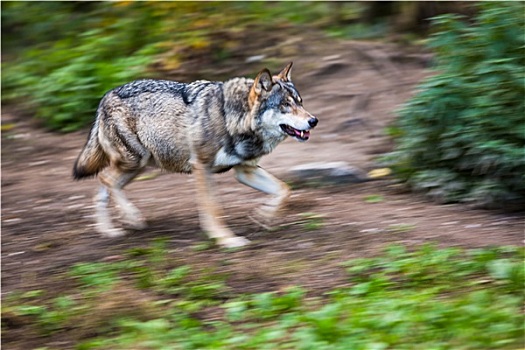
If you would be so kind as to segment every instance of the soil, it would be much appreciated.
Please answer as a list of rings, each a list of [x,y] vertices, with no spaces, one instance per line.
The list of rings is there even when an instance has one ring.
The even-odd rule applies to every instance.
[[[215,247],[200,251],[194,246],[207,242],[199,227],[193,178],[188,175],[170,174],[151,169],[145,179],[131,183],[127,188],[128,197],[141,209],[150,227],[115,239],[102,238],[93,228],[93,196],[97,187],[95,179],[76,182],[71,177],[72,166],[86,139],[88,130],[65,134],[47,131],[28,118],[3,110],[2,124],[14,124],[13,128],[2,133],[2,298],[15,291],[45,289],[56,295],[69,287],[62,283],[63,273],[76,263],[117,259],[130,248],[147,247],[156,239],[167,237],[169,252],[184,264],[209,268],[228,275],[227,284],[237,293],[273,291],[291,285],[301,285],[315,295],[347,282],[340,264],[349,259],[376,255],[389,245],[397,243],[413,248],[426,243],[467,248],[523,244],[523,214],[475,210],[459,204],[438,205],[419,195],[407,191],[390,176],[359,184],[305,186],[294,189],[290,204],[284,216],[276,221],[277,230],[265,231],[250,220],[247,215],[264,199],[262,195],[236,182],[231,172],[217,176],[221,201],[228,216],[226,220],[234,232],[250,239],[253,243],[240,251],[225,251]],[[385,43],[317,40],[313,46],[309,38],[297,35],[280,46],[262,50],[253,55],[277,56],[283,67],[290,58],[294,60],[293,77],[308,110],[321,120],[306,144],[289,139],[260,162],[262,166],[281,179],[290,181],[289,167],[309,162],[345,161],[366,171],[378,167],[377,156],[392,149],[392,142],[383,130],[395,119],[395,110],[414,93],[415,86],[431,72],[427,69],[431,56],[417,48],[407,48]],[[240,62],[237,75],[253,69],[252,77],[265,62],[246,63]],[[381,196],[382,200],[371,204],[364,200],[369,196]],[[321,216],[321,223],[311,225],[311,215]]]

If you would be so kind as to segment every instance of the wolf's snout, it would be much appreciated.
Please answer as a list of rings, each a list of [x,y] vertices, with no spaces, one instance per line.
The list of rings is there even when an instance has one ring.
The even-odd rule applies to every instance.
[[[318,119],[315,117],[313,117],[308,120],[308,123],[312,129],[313,128],[318,124]]]

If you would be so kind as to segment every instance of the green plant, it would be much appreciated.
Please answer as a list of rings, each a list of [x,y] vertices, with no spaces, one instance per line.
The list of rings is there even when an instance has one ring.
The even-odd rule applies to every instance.
[[[2,103],[15,105],[27,114],[37,116],[50,128],[63,131],[71,131],[87,125],[94,120],[97,106],[103,94],[109,90],[134,79],[170,76],[187,60],[199,61],[190,68],[195,73],[197,67],[220,63],[228,59],[251,55],[254,35],[265,32],[267,28],[283,28],[283,24],[312,25],[324,28],[334,27],[333,18],[344,20],[357,18],[361,10],[358,4],[335,5],[330,3],[312,3],[305,7],[303,3],[285,2],[270,3],[260,2],[138,2],[126,1],[104,2],[22,2],[2,1]],[[266,59],[270,68],[276,62]]]
[[[396,127],[391,130],[396,136],[396,151],[389,157],[396,172],[402,179],[406,180],[413,189],[426,192],[429,196],[442,202],[472,202],[485,207],[500,207],[509,202],[519,203],[525,201],[525,158],[522,153],[525,143],[525,125],[523,118],[525,110],[525,77],[523,69],[525,62],[525,20],[523,14],[525,7],[521,2],[479,3],[480,11],[471,25],[461,21],[461,16],[445,15],[432,19],[437,31],[430,40],[430,46],[436,54],[436,73],[421,85],[418,94],[411,99],[400,112]]]
[[[369,195],[363,198],[366,203],[379,203],[383,201],[384,201],[384,197],[380,195]]]
[[[251,294],[223,294],[224,283],[211,271],[203,271],[185,266],[166,269],[165,262],[158,259],[166,250],[162,242],[155,242],[150,247],[134,250],[125,260],[113,263],[87,263],[76,265],[69,274],[80,283],[72,286],[68,293],[46,300],[48,293],[38,289],[7,298],[2,304],[3,328],[22,317],[24,322],[18,322],[18,327],[33,327],[43,335],[38,341],[45,342],[53,334],[75,341],[77,349],[305,349],[472,349],[513,349],[520,346],[524,335],[522,306],[525,299],[523,264],[525,252],[521,247],[500,247],[465,251],[455,248],[438,249],[430,244],[411,251],[402,245],[390,246],[379,256],[351,260],[343,264],[349,282],[315,297],[305,288],[289,287],[283,290]],[[153,277],[151,284],[137,289],[135,266],[147,268]],[[103,283],[109,283],[111,288],[100,289]]]
[[[301,216],[304,220],[302,223],[304,228],[309,231],[312,231],[317,230],[323,227],[324,223],[324,219],[322,215],[306,212],[308,213],[302,213]]]
[[[42,334],[50,334],[63,328],[67,325],[67,321],[74,315],[76,314],[79,308],[83,306],[77,306],[75,301],[69,296],[61,296],[53,299],[51,305],[47,306],[30,304],[24,304],[14,307],[11,311],[20,316],[25,316],[34,317],[39,328]]]
[[[402,223],[398,224],[392,224],[388,226],[388,230],[395,233],[401,233],[413,230],[415,227],[415,225],[411,224]]]
[[[137,29],[146,19],[144,15],[138,18],[126,18],[115,21],[120,11],[112,5],[101,4],[107,10],[113,10],[101,17],[98,29],[91,29],[81,22],[90,21],[89,17],[73,13],[75,20],[82,24],[69,23],[65,33],[73,34],[67,29],[76,28],[81,32],[71,36],[60,36],[44,45],[32,47],[20,53],[21,59],[5,63],[2,88],[7,101],[20,101],[30,97],[28,107],[35,110],[37,118],[42,118],[51,128],[70,131],[85,125],[94,119],[96,106],[104,93],[112,88],[144,75],[148,66],[152,61],[154,53],[159,52],[154,45],[143,44],[144,35],[138,35]],[[46,11],[45,4],[26,4],[30,9]],[[63,12],[70,6],[64,5]],[[19,15],[20,10],[12,14]]]

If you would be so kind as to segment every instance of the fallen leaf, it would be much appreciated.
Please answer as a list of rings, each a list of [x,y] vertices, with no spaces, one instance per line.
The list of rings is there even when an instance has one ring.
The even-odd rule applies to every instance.
[[[390,168],[377,168],[379,169],[370,170],[372,171],[368,172],[368,177],[372,178],[376,178],[383,177],[390,175],[392,172]]]

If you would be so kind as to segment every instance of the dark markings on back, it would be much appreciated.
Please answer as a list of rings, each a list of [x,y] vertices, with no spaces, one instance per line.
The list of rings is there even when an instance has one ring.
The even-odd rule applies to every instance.
[[[222,85],[222,82],[199,81],[189,84],[172,81],[162,80],[145,79],[131,82],[116,88],[113,91],[117,96],[123,99],[131,98],[139,95],[143,93],[168,93],[181,98],[186,105],[190,105],[194,102],[201,92],[211,85]]]
[[[185,103],[189,105],[193,103],[198,95],[207,87],[215,83],[207,82],[196,82],[196,83],[188,85],[186,85],[185,90],[183,93],[183,98]]]
[[[116,93],[118,97],[125,99],[127,98],[131,98],[143,93],[155,93],[162,92],[171,93],[179,95],[182,95],[186,89],[187,84],[172,81],[160,80],[147,79],[143,80],[137,80],[121,86],[114,89],[114,93]]]

